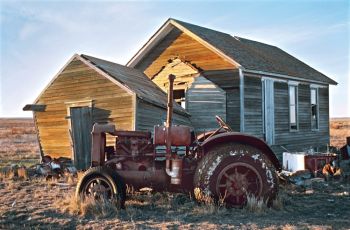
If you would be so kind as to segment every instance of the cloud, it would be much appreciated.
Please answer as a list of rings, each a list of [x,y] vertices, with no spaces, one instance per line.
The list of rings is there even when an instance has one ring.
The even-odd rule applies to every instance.
[[[36,35],[39,30],[40,32],[40,26],[36,25],[38,24],[26,23],[19,31],[19,39],[21,40],[25,40],[33,36],[34,35]]]

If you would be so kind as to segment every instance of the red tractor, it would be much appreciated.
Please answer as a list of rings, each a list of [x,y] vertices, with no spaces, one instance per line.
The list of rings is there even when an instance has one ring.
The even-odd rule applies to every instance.
[[[246,203],[248,195],[263,199],[267,202],[271,202],[277,193],[278,183],[276,172],[282,169],[274,153],[265,142],[255,137],[233,131],[220,117],[216,116],[219,126],[217,130],[195,137],[189,126],[172,126],[172,119],[173,83],[175,76],[169,75],[169,85],[167,121],[165,126],[155,126],[153,139],[151,132],[115,130],[115,126],[111,124],[94,124],[92,132],[91,168],[87,170],[77,185],[76,194],[77,198],[82,199],[89,197],[96,199],[104,198],[117,200],[120,207],[124,207],[126,196],[126,183],[136,189],[146,187],[159,191],[187,192],[196,190],[211,197],[215,200],[221,199],[229,206],[241,207]],[[115,146],[106,146],[106,134],[113,135],[115,139]]]

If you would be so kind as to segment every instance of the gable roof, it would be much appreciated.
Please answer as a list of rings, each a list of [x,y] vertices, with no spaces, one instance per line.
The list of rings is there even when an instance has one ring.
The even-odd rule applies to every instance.
[[[166,109],[167,107],[167,94],[162,91],[157,85],[148,78],[145,74],[138,70],[133,68],[124,66],[116,63],[111,62],[94,57],[82,54],[81,57],[93,63],[96,67],[100,69],[115,79],[120,83],[129,89],[137,95],[137,97],[152,104],[160,106]],[[181,106],[174,102],[173,105],[174,111],[182,113],[188,115],[188,114]]]
[[[250,71],[268,74],[282,75],[286,78],[290,77],[312,82],[331,84],[336,84],[338,83],[304,63],[296,58],[277,47],[259,42],[235,36],[225,33],[170,18],[135,55],[126,65],[134,67],[147,53],[151,49],[175,27],[179,29],[207,47],[228,61],[248,72]]]
[[[82,54],[81,55],[75,54],[61,69],[50,82],[37,98],[35,101],[36,104],[41,96],[46,90],[71,62],[76,59],[81,61],[123,89],[130,94],[135,94],[140,99],[155,105],[162,107],[166,109],[167,107],[167,95],[154,83],[143,73],[136,69],[111,62],[94,57]],[[189,115],[181,106],[174,102],[173,107],[174,111],[182,114]]]

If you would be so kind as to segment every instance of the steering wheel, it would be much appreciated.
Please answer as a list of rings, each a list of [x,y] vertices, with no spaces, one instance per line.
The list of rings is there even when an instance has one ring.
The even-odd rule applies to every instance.
[[[232,132],[232,129],[220,116],[216,115],[215,117],[220,126],[220,128],[222,128],[226,130],[227,131]]]

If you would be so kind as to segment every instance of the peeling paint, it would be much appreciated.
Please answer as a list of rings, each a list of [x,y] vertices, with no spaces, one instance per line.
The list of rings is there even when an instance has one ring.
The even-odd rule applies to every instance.
[[[222,156],[218,156],[216,159],[209,168],[207,174],[207,175],[204,181],[204,188],[203,192],[207,195],[211,195],[211,191],[209,189],[209,182],[210,178],[215,170],[217,166],[218,166],[221,161]]]
[[[266,170],[266,173],[267,181],[270,185],[271,183],[270,188],[272,188],[274,187],[274,181],[273,176],[271,170]]]
[[[255,154],[253,155],[252,156],[252,157],[255,161],[259,159],[260,155],[261,154]]]

